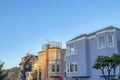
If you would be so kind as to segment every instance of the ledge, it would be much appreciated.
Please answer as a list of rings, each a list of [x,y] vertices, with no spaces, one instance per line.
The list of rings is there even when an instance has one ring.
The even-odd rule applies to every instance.
[[[110,77],[116,77],[116,75],[110,75]],[[102,75],[100,75],[100,77],[105,77]],[[108,75],[104,75],[107,77],[108,77]]]
[[[89,78],[91,76],[74,76],[76,77],[71,77],[74,78]]]

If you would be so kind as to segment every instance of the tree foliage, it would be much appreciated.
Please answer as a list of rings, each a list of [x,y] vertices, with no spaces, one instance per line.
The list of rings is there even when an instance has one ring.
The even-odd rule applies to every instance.
[[[17,80],[18,78],[19,68],[17,67],[13,67],[13,68],[6,70],[7,74],[7,76],[6,80]]]
[[[98,69],[101,70],[102,73],[105,80],[110,80],[112,70],[113,72],[112,76],[115,76],[116,70],[116,69],[120,63],[120,55],[118,54],[113,54],[111,57],[107,56],[98,56],[96,60],[94,65],[93,66],[94,69]],[[105,72],[107,69],[107,74],[105,74]]]
[[[36,71],[32,73],[32,78],[33,80],[37,80],[37,71]]]
[[[5,70],[3,70],[3,65],[5,64],[0,62],[0,80],[5,80],[5,79],[7,75],[5,72]]]

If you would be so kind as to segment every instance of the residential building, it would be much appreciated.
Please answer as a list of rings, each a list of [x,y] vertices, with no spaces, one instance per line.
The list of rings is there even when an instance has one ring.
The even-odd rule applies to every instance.
[[[41,50],[38,54],[38,63],[40,70],[39,68],[40,72],[40,78],[39,76],[40,80],[58,80],[60,78],[64,78],[65,76],[65,65],[64,56],[66,52],[66,50],[64,49],[62,49],[62,44],[58,42],[50,42],[42,46],[42,52]]]
[[[19,80],[27,80],[27,79],[29,75],[32,70],[33,66],[33,64],[37,62],[38,58],[39,57],[28,53],[27,53],[25,57],[22,57],[22,59],[19,65],[20,65],[20,75]]]
[[[120,53],[120,29],[112,26],[105,28],[94,32],[89,34],[85,34],[78,36],[67,42],[67,52],[65,57],[66,65],[66,74],[67,80],[104,80],[103,77],[100,76],[102,75],[101,71],[94,69],[92,69],[93,66],[97,57],[97,56],[101,55],[105,55],[110,56],[114,53]],[[117,76],[117,73],[116,74]]]

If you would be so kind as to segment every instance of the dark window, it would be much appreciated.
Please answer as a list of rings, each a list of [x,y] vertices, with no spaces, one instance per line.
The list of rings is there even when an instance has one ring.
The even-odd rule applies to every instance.
[[[77,64],[75,64],[75,71],[77,71]]]
[[[60,66],[58,64],[57,66],[57,72],[61,71],[60,70]]]
[[[55,72],[55,65],[52,65],[52,72]]]

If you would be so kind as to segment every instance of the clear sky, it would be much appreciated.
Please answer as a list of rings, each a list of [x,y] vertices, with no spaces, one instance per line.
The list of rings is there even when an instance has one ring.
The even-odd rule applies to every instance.
[[[6,62],[4,68],[10,68],[18,65],[20,61],[22,56],[25,56],[27,52],[37,55],[37,52],[41,50],[41,45],[46,43],[47,39],[49,39],[49,41],[58,41],[63,43],[63,47],[65,48],[65,43],[69,40],[81,34],[88,33],[90,33],[99,29],[110,26],[115,26],[119,28],[120,28],[120,0],[0,0],[0,61]]]

